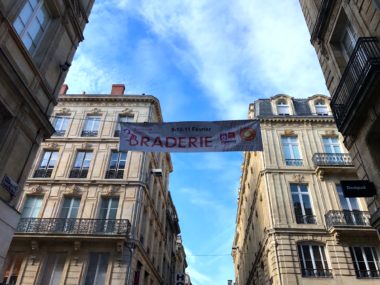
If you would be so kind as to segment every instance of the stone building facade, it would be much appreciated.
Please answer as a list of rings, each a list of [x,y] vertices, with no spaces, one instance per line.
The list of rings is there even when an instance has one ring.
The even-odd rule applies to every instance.
[[[238,201],[235,236],[232,250],[235,272],[236,285],[269,284],[283,285],[288,284],[378,284],[380,276],[380,244],[375,229],[370,226],[370,216],[363,198],[344,198],[340,184],[341,179],[358,179],[350,156],[342,143],[343,139],[337,129],[329,107],[329,98],[321,95],[315,95],[306,99],[297,99],[282,94],[266,99],[259,99],[249,106],[249,118],[260,120],[264,148],[263,152],[245,152]]]
[[[136,95],[124,95],[124,85],[114,84],[110,95],[66,95],[67,85],[63,86],[52,119],[55,130],[54,135],[41,144],[17,207],[22,215],[9,251],[2,280],[6,284],[123,284],[143,285],[174,284],[176,270],[186,270],[186,257],[179,235],[180,231],[177,213],[168,189],[169,175],[173,169],[169,153],[118,152],[120,129],[119,121],[148,122],[162,122],[162,116],[158,100],[152,96]]]
[[[58,91],[63,82],[79,43],[83,38],[83,30],[87,22],[94,0],[0,0],[0,162],[0,263],[0,272],[3,265],[5,256],[20,216],[14,207],[21,189],[35,157],[39,145],[44,138],[50,137],[54,130],[48,118],[57,102]]]
[[[379,43],[380,29],[380,0],[299,0],[311,35],[311,42],[315,49],[325,78],[327,87],[332,95],[331,105],[338,129],[343,135],[345,145],[351,154],[360,179],[373,181],[377,189],[377,197],[367,199],[368,207],[372,215],[371,223],[378,231],[380,238],[380,118],[380,78],[379,74],[380,68],[380,47]]]

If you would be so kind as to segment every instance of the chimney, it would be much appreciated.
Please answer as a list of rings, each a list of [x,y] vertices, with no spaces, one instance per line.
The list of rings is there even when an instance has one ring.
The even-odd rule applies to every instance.
[[[111,96],[112,95],[124,95],[125,87],[125,85],[123,84],[112,84]]]
[[[69,88],[67,84],[63,84],[60,89],[59,94],[60,95],[65,95],[67,92],[68,88]]]

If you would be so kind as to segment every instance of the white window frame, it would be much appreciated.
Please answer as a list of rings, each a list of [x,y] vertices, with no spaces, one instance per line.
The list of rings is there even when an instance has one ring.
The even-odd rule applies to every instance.
[[[25,201],[23,207],[21,218],[36,218],[39,216],[42,206],[43,200],[43,196],[31,195],[26,195],[25,197]],[[27,206],[27,204],[29,200],[33,200],[33,202],[30,208],[32,210],[28,210],[29,212],[29,216],[25,216],[25,210]],[[35,203],[38,201],[40,203]],[[32,215],[30,215],[31,212]],[[37,213],[36,211],[37,209]]]
[[[280,101],[279,99],[276,103],[277,114],[280,115],[290,115],[290,106],[288,102],[286,100],[282,99]],[[285,107],[287,112],[282,112],[285,111]]]
[[[118,117],[116,126],[114,134],[115,137],[119,137],[120,136],[121,128],[121,122],[132,122],[134,121],[134,117],[133,115],[123,114],[119,114]]]
[[[310,270],[313,270],[314,274],[312,275],[303,275],[303,277],[329,277],[330,275],[330,270],[328,262],[326,253],[325,246],[316,244],[299,244],[297,245],[298,249],[298,253],[301,252],[301,256],[299,256],[300,260],[301,267],[301,271],[305,271],[306,272]],[[324,273],[323,275],[318,275],[317,271],[318,271],[316,263],[316,258],[314,255],[313,247],[314,247],[316,246],[318,247],[319,257],[321,261]],[[306,268],[305,250],[308,250],[310,255],[313,268]]]
[[[363,278],[371,278],[375,277],[376,278],[380,277],[380,263],[378,255],[375,247],[367,246],[352,246],[351,245],[350,250],[354,265],[357,276],[358,277]],[[376,268],[377,273],[376,276],[367,275],[363,276],[356,270],[359,269],[358,263],[359,263],[355,250],[353,249],[357,248],[360,249],[366,269],[367,273],[370,273],[371,271],[369,267],[368,258],[365,252],[364,248],[369,248],[371,252],[373,259],[374,260],[375,260],[374,264]],[[377,260],[375,258],[376,256]]]
[[[58,150],[44,150],[43,154],[35,173],[34,176],[35,177],[37,171],[43,171],[47,172],[49,170],[53,171],[57,162],[58,158],[59,152]],[[42,164],[44,160],[46,155],[48,155],[47,161],[46,165],[42,167]],[[51,167],[50,165],[51,161],[55,162],[54,163]],[[51,177],[51,175],[48,176]],[[53,160],[51,159],[54,158]],[[47,176],[46,178],[48,178]],[[54,156],[56,157],[53,157]]]
[[[296,136],[281,136],[281,142],[285,163],[286,165],[295,166],[293,165],[301,166],[302,164],[302,157],[301,152],[299,146],[298,137]],[[289,160],[300,160],[300,164],[294,164],[290,162],[291,163],[286,162]],[[291,157],[286,157],[285,147],[287,146],[289,148],[290,156]],[[294,150],[298,150],[299,157],[297,157],[296,153],[298,153]]]
[[[107,280],[107,273],[110,261],[110,257],[109,253],[101,252],[90,252],[87,265],[86,275],[84,279],[85,279],[85,284],[94,285],[104,285]],[[90,255],[97,255],[96,262],[95,266],[96,266],[95,274],[93,280],[95,281],[91,284],[87,282],[89,282],[89,280],[87,280],[89,271],[88,271],[92,262],[94,262],[94,258]],[[105,267],[105,271],[103,272],[104,278],[104,280],[99,279],[100,265],[102,255],[107,257],[107,263]]]
[[[36,51],[40,43],[46,32],[51,21],[51,17],[45,4],[45,0],[36,0],[36,5],[31,4],[31,0],[27,0],[20,11],[13,23],[14,28],[24,44],[28,50],[32,55]],[[42,34],[37,34],[35,38],[32,38],[29,33],[32,26],[37,20],[39,27],[42,31]],[[32,10],[32,12],[28,19],[24,23],[20,15],[25,8],[26,10],[27,4]],[[44,23],[40,23],[38,16],[38,12],[43,11],[46,20]],[[23,26],[20,31],[17,30],[16,25],[17,20],[21,22]],[[31,45],[28,47],[24,38],[27,37],[31,40]]]
[[[326,153],[335,154],[342,154],[342,148],[338,136],[334,136],[332,137],[323,137],[322,140],[324,150]],[[335,147],[337,147],[339,148],[339,152],[336,151]],[[327,149],[326,150],[326,145],[329,148]],[[325,143],[327,140],[328,144]]]
[[[43,275],[47,274],[51,274],[50,275],[45,277],[49,279],[49,283],[45,284],[48,285],[54,285],[58,283],[54,282],[57,278],[61,281],[64,276],[65,265],[67,260],[67,253],[61,252],[49,252],[46,256],[45,263],[42,269],[39,282],[42,282],[45,276]],[[51,259],[55,259],[53,264],[50,263]],[[46,272],[47,269],[51,270],[51,272]],[[57,272],[59,274],[58,277],[56,276]],[[62,264],[62,268],[59,268],[60,264],[61,266]],[[56,271],[60,269],[60,272]],[[62,262],[63,260],[63,264],[59,263]],[[52,266],[52,268],[49,267]]]
[[[62,136],[64,136],[68,128],[68,125],[70,121],[70,116],[66,115],[56,115],[55,119],[54,120],[54,128],[56,132],[59,131],[57,132],[61,131],[62,132]],[[67,128],[63,128],[64,125]]]
[[[295,183],[291,183],[290,188],[291,192],[291,196],[296,195],[298,196],[300,202],[302,215],[304,218],[304,223],[301,224],[314,224],[317,222],[311,223],[309,223],[307,219],[307,216],[304,203],[304,196],[307,196],[310,202],[310,208],[312,213],[311,216],[315,216],[314,212],[312,199],[310,194],[308,185],[304,184]],[[301,187],[303,186],[306,187],[307,191],[305,192],[301,191]],[[292,201],[293,205],[293,210],[295,215],[296,215],[295,210],[295,205],[294,201]],[[297,190],[298,191],[293,191],[291,186],[295,186]]]
[[[320,99],[321,100],[316,100],[314,105],[316,113],[319,116],[328,116],[329,114],[329,110],[327,105],[325,101]]]
[[[89,170],[91,163],[93,155],[93,151],[81,150],[79,151],[78,151],[75,158],[73,167],[71,168],[74,170],[78,170],[82,171],[85,170]],[[77,161],[80,153],[84,153],[83,159],[80,161],[77,162],[80,162],[80,167],[77,167],[75,166]],[[85,161],[89,161],[89,165],[88,167],[84,167]],[[87,157],[90,156],[90,158]]]
[[[84,126],[83,124],[82,137],[84,132],[91,132],[96,133],[96,137],[99,133],[101,118],[101,116],[99,115],[87,115],[85,119]]]

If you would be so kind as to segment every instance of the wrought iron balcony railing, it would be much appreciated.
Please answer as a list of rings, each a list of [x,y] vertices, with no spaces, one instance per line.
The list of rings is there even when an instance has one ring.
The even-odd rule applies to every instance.
[[[329,210],[325,215],[326,224],[328,228],[331,228],[337,226],[370,226],[370,216],[369,212],[355,210],[353,211],[345,210],[341,211],[333,210]]]
[[[288,166],[302,166],[303,164],[303,160],[301,159],[285,159],[285,164]]]
[[[98,136],[98,131],[95,131],[83,130],[81,134],[82,137],[94,137]]]
[[[349,118],[354,116],[355,114],[354,110],[359,107],[366,93],[372,83],[373,76],[380,72],[380,47],[377,38],[373,37],[363,37],[359,38],[351,55],[338,86],[331,100],[331,105],[339,131],[345,135],[353,133],[355,128],[350,128],[350,131],[347,130],[347,126],[345,126]]]
[[[315,153],[312,158],[313,161],[315,166],[353,166],[352,158],[351,158],[350,154],[346,153]]]
[[[52,135],[55,136],[64,136],[66,131],[67,130],[55,130],[54,134]]]
[[[299,224],[316,224],[316,216],[312,215],[296,215],[296,223]]]
[[[122,169],[120,170],[113,169],[106,171],[106,173],[105,178],[108,179],[122,179],[124,174],[124,170]]]
[[[308,268],[306,269],[302,269],[302,276],[305,277],[319,277],[323,278],[332,277],[332,271],[329,269],[318,269]]]
[[[322,40],[325,26],[326,26],[328,17],[332,9],[334,2],[334,0],[322,0],[322,2],[318,12],[318,14],[313,30],[311,34],[311,39],[312,43],[315,39]]]
[[[380,278],[380,270],[372,269],[374,270],[355,270],[357,278]],[[377,264],[377,268],[380,268],[380,264],[378,261]]]
[[[129,234],[130,226],[129,220],[125,219],[87,219],[65,218],[21,218],[16,230],[17,233],[44,234],[76,235],[125,235]]]
[[[52,173],[53,169],[37,169],[34,173],[33,177],[36,178],[50,178]]]
[[[88,173],[88,168],[83,168],[81,169],[72,169],[70,172],[69,178],[86,178]]]

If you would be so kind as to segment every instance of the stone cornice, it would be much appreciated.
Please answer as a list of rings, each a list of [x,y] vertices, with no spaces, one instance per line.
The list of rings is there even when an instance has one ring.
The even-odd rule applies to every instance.
[[[335,123],[334,117],[332,116],[257,116],[257,120],[258,119],[262,122],[285,122],[283,123],[292,122],[303,122],[324,123]]]
[[[155,97],[151,95],[111,95],[89,94],[81,95],[59,95],[58,99],[58,103],[75,102],[107,102],[112,103],[116,102],[135,103],[146,103],[153,104],[156,110],[158,118],[163,122],[163,119],[160,105],[159,100]]]

